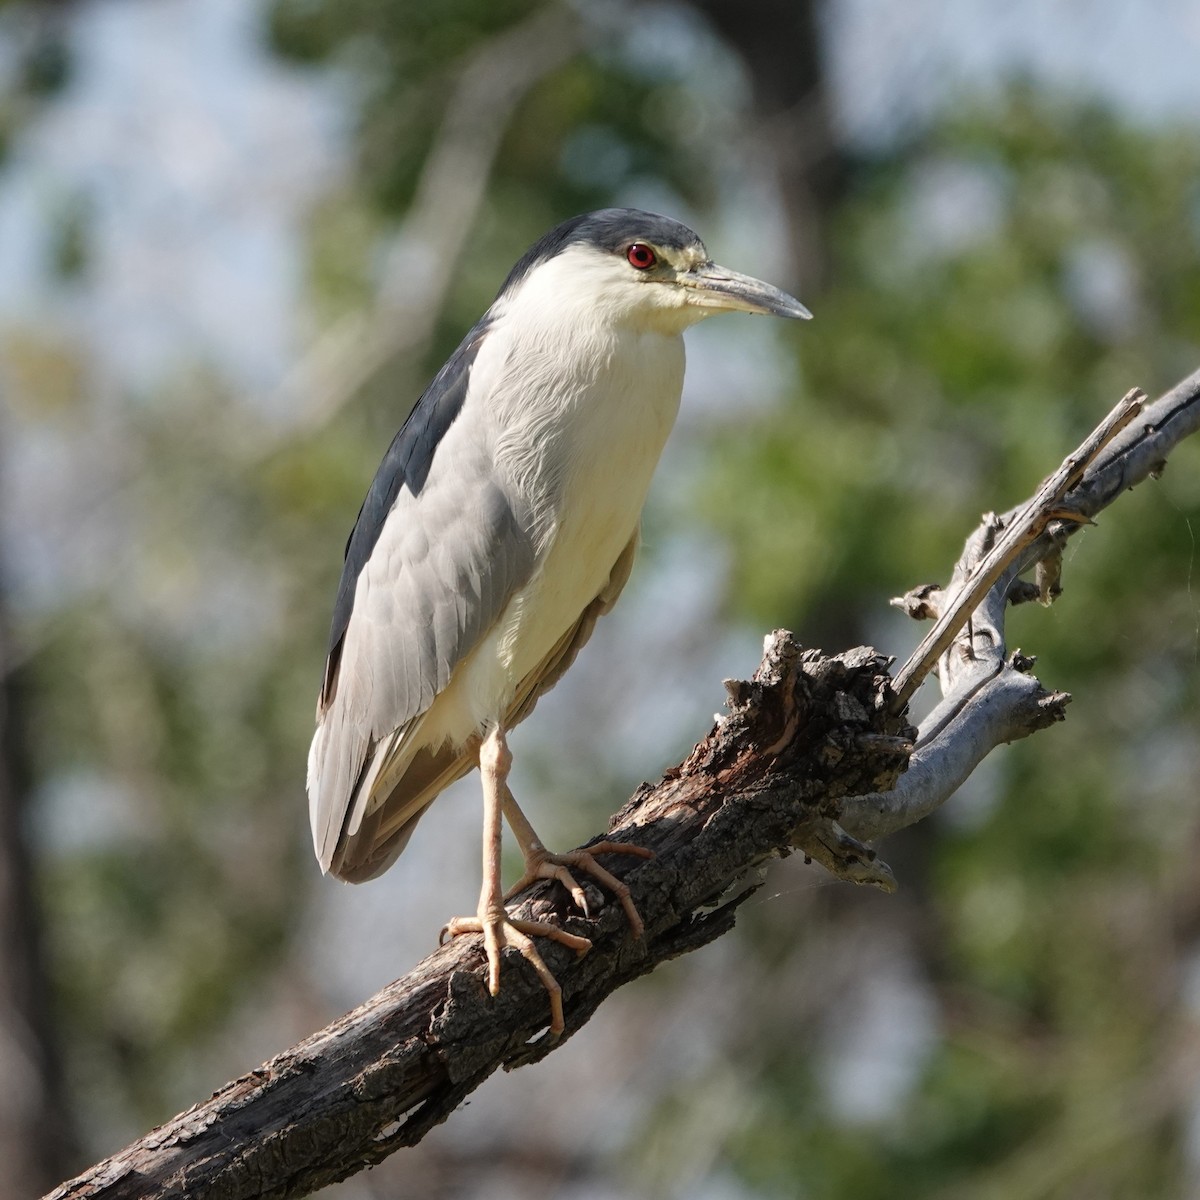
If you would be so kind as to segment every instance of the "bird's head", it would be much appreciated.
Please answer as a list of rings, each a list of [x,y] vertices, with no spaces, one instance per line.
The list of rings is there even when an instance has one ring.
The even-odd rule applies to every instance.
[[[703,242],[691,229],[672,219],[634,209],[606,209],[578,216],[550,231],[524,255],[507,278],[498,298],[501,303],[522,300],[564,313],[586,312],[605,320],[675,334],[710,315],[733,311],[807,319],[812,315],[796,299],[772,285],[712,263]]]

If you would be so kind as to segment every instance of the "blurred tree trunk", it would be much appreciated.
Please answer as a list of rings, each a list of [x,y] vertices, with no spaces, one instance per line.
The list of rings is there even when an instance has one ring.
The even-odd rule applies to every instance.
[[[0,1200],[26,1200],[45,1191],[80,1162],[78,1144],[68,1110],[42,949],[41,924],[29,844],[28,813],[32,777],[26,718],[25,670],[15,665],[4,568],[0,554]],[[62,87],[69,70],[65,20],[76,6],[76,0],[38,0],[14,15],[9,48],[17,54],[6,81],[4,139],[9,142],[20,123],[29,119],[43,100]]]
[[[22,689],[20,675],[7,666],[13,658],[3,589],[0,585],[0,965],[0,1200],[24,1200],[41,1194],[71,1169],[78,1157],[65,1102],[61,1066],[54,1041],[47,982],[41,950],[40,924],[28,843],[27,815],[30,777],[26,735],[22,725]]]
[[[761,142],[763,156],[776,173],[788,227],[791,273],[810,295],[825,284],[828,267],[824,220],[841,195],[846,163],[835,138],[823,64],[824,52],[820,33],[818,0],[691,0],[746,65],[755,113],[754,130]]]

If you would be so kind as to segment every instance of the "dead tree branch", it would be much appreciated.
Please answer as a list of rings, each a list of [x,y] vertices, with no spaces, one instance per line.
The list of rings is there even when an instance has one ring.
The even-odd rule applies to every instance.
[[[459,938],[353,1012],[54,1192],[56,1200],[164,1197],[214,1198],[295,1196],[345,1177],[417,1141],[495,1070],[537,1061],[557,1045],[546,1038],[547,1008],[545,990],[519,957],[506,957],[503,989],[494,1000],[485,992],[480,938]],[[581,1027],[614,988],[728,931],[747,889],[728,895],[752,868],[789,846],[799,824],[835,811],[839,796],[890,786],[905,761],[894,746],[911,732],[888,712],[887,659],[863,649],[830,659],[799,648],[787,633],[770,637],[764,662],[752,681],[730,685],[731,713],[657,787],[644,787],[614,819],[612,836],[650,847],[657,857],[624,875],[646,924],[644,939],[633,940],[621,908],[592,895],[598,918],[586,921],[564,909],[560,890],[544,885],[534,889],[521,914],[553,919],[592,938],[594,948],[583,960],[551,942],[541,948],[562,986],[567,1038]]]
[[[1160,471],[1171,449],[1200,425],[1200,371],[1140,413],[1125,401],[1031,502],[1001,517],[989,515],[968,541],[950,585],[917,589],[902,602],[913,615],[935,618],[976,601],[971,586],[1004,531],[1020,527],[993,582],[937,659],[944,699],[916,734],[898,713],[886,659],[864,647],[830,658],[800,648],[785,631],[769,636],[760,670],[750,682],[729,682],[730,711],[681,765],[639,791],[613,820],[610,837],[631,839],[656,851],[655,860],[622,869],[647,928],[643,940],[633,941],[620,908],[592,895],[596,916],[588,921],[566,910],[559,890],[545,883],[528,892],[519,915],[553,919],[592,938],[593,950],[581,960],[551,943],[543,951],[562,985],[568,1037],[578,1030],[613,990],[665,961],[707,943],[733,926],[737,906],[755,886],[745,876],[772,857],[799,849],[845,879],[891,887],[891,874],[863,842],[915,822],[941,804],[993,748],[1061,720],[1068,696],[1046,691],[1030,672],[1033,660],[1006,652],[1003,621],[1008,603],[1057,595],[1060,550],[1066,538],[1127,488]],[[298,1196],[347,1176],[422,1138],[491,1073],[539,1060],[557,1046],[546,1037],[546,993],[519,957],[506,960],[503,990],[494,1000],[486,994],[479,938],[462,938],[443,948],[359,1008],[52,1193],[52,1200],[132,1200],[184,1195],[193,1199]],[[1018,578],[1030,568],[1040,572],[1035,585]]]
[[[1028,503],[1001,515],[988,514],[968,539],[948,586],[924,585],[893,602],[918,619],[931,618],[958,631],[951,639],[938,641],[937,669],[943,700],[922,723],[909,768],[890,793],[859,796],[843,805],[841,823],[856,836],[871,841],[925,818],[948,799],[996,746],[1022,738],[1063,718],[1070,695],[1045,690],[1031,672],[1035,659],[1007,652],[1004,625],[1008,605],[1034,599],[1049,604],[1060,594],[1061,554],[1067,540],[1130,487],[1162,473],[1171,449],[1200,428],[1200,374],[1197,370],[1149,406],[1143,406],[1140,393],[1131,391]],[[897,677],[924,675],[931,665],[927,637]],[[972,583],[987,569],[993,581],[978,601]],[[988,563],[1004,557],[1001,570],[990,572]],[[1031,584],[1020,577],[1029,570],[1037,572]],[[1069,481],[1060,496],[1057,485]]]

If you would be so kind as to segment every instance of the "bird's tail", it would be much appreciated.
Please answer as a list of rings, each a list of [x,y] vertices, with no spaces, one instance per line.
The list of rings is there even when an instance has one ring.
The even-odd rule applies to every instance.
[[[329,738],[323,721],[318,727],[310,750],[308,784],[314,848],[322,870],[348,882],[363,882],[384,872],[404,849],[421,814],[443,789],[473,768],[477,761],[476,746],[452,748],[447,744],[434,751],[421,744],[415,735],[421,718],[371,747],[350,787],[350,773],[336,757],[335,747],[346,739]]]

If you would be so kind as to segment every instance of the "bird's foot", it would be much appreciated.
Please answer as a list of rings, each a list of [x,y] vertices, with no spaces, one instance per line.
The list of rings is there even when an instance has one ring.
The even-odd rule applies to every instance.
[[[565,1028],[560,986],[531,941],[533,936],[545,936],[569,947],[580,957],[591,949],[591,941],[546,922],[511,919],[502,906],[481,907],[476,917],[459,917],[451,919],[441,931],[440,942],[444,943],[448,938],[470,933],[483,933],[488,962],[488,988],[491,995],[497,995],[500,988],[501,951],[507,947],[517,950],[533,967],[548,994],[551,1012],[550,1037],[556,1040]]]
[[[506,901],[535,882],[545,879],[557,880],[565,887],[585,916],[590,915],[584,891],[571,873],[571,868],[591,876],[611,892],[621,904],[635,937],[641,937],[645,926],[633,902],[628,886],[599,864],[593,856],[604,853],[623,854],[644,859],[654,858],[654,852],[640,846],[610,841],[602,841],[587,848],[554,855],[536,843],[525,850],[525,873],[505,894]]]

